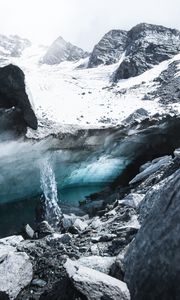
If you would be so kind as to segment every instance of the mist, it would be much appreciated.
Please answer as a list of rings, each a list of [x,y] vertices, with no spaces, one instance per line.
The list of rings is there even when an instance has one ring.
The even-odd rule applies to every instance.
[[[106,32],[112,29],[129,29],[140,22],[144,22],[163,25],[168,27],[180,29],[180,17],[179,19],[180,3],[178,0],[153,0],[149,1],[137,0],[129,0],[125,1],[119,0],[45,0],[1,0],[0,21],[0,34],[16,34],[29,39],[35,43],[49,45],[59,36],[86,50],[91,51],[93,47]]]

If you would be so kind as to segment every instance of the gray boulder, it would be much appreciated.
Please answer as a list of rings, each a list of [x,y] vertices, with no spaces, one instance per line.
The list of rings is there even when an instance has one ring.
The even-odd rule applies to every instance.
[[[75,288],[79,291],[89,300],[111,299],[112,300],[129,300],[130,298],[129,292],[127,287],[125,283],[112,277],[92,269],[82,266],[78,263],[68,259],[65,265],[66,271]]]
[[[116,257],[105,257],[97,256],[93,255],[95,256],[81,257],[78,261],[82,266],[94,269],[95,270],[99,271],[106,274],[109,274],[110,271],[112,266],[115,262],[116,261]]]
[[[0,293],[3,293],[9,297],[9,299],[15,299],[21,290],[28,285],[31,281],[33,276],[33,272],[32,265],[29,258],[27,254],[23,252],[16,252],[15,250],[9,251],[11,249],[5,247],[1,247],[0,250]]]
[[[125,257],[125,280],[127,283],[130,290],[132,300],[175,300],[180,299],[180,287],[179,283],[180,279],[180,234],[179,236],[180,225],[179,221],[180,209],[179,201],[180,197],[180,169],[164,184],[163,189],[156,193],[160,193],[149,214],[144,221],[135,239],[130,246]]]

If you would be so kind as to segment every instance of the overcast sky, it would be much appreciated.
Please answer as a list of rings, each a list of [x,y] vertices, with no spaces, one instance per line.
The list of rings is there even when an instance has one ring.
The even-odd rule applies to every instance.
[[[65,39],[87,50],[91,50],[94,45],[108,30],[115,29],[129,29],[138,23],[143,22],[154,23],[180,29],[180,0],[0,0],[0,33],[5,34],[17,34],[23,37],[26,37],[35,42],[43,44],[49,44],[60,35]]]

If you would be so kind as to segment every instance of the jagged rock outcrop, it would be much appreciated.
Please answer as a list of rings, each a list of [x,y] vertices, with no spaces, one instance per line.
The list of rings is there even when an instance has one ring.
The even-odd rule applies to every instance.
[[[130,289],[132,300],[145,300],[143,299],[152,300],[164,300],[179,299],[180,295],[180,289],[179,285],[180,275],[180,256],[179,249],[180,245],[179,230],[179,213],[180,208],[179,204],[180,192],[180,170],[173,174],[160,190],[160,196],[156,199],[154,204],[137,235],[134,241],[129,248],[126,258],[126,264],[125,279],[127,282]]]
[[[177,30],[168,28],[161,26],[143,23],[137,25],[130,30],[127,35],[127,41],[125,49],[126,55],[124,59],[118,68],[114,75],[114,80],[125,79],[139,75],[156,65],[165,60],[169,59],[175,55],[180,51],[180,32]]]
[[[103,37],[99,42],[94,48],[89,60],[88,66],[89,68],[96,67],[101,64],[103,64],[107,65],[115,63],[119,61],[121,56],[124,51],[126,45],[127,37],[127,31],[123,30],[112,30],[103,36]]]
[[[11,64],[4,67],[0,68],[0,117],[1,115],[0,122],[0,133],[10,132],[18,134],[26,133],[27,127],[29,127],[33,129],[37,129],[37,119],[31,105],[26,92],[25,87],[25,77],[23,71],[18,67]]]
[[[78,47],[73,45],[70,43],[65,41],[62,37],[58,37],[49,48],[42,60],[42,63],[51,65],[58,64],[64,61],[76,61],[82,58],[86,58],[89,54]]]

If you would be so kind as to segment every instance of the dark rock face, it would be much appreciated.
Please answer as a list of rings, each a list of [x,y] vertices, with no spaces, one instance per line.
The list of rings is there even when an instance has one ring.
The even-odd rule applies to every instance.
[[[6,131],[14,132],[18,134],[27,132],[26,131],[27,126],[33,129],[37,129],[37,119],[29,101],[28,97],[25,90],[25,81],[24,83],[25,78],[24,74],[20,68],[11,64],[4,67],[0,68],[0,117],[1,115],[0,122],[0,132],[2,133]]]
[[[126,263],[125,280],[127,281],[131,294],[133,300],[142,300],[146,299],[159,300],[163,299],[164,300],[179,299],[180,295],[180,288],[179,284],[180,276],[180,254],[179,249],[180,245],[179,230],[179,217],[180,179],[180,171],[178,170],[164,185],[163,189],[160,190],[160,196],[158,200],[154,205],[148,216],[145,220],[134,241],[129,248],[126,258]]]
[[[89,60],[88,66],[89,68],[96,67],[101,64],[103,64],[107,65],[112,64],[118,62],[125,48],[127,39],[127,31],[121,30],[113,30],[104,35],[104,36],[100,41],[94,48]]]
[[[127,41],[125,49],[126,53],[126,57],[120,65],[114,75],[114,80],[125,79],[136,76],[141,74],[145,71],[151,68],[155,65],[165,60],[169,59],[180,51],[180,32],[177,30],[168,28],[161,26],[143,23],[134,27],[128,32],[127,37]]]
[[[82,58],[86,58],[89,54],[78,47],[71,44],[72,43],[67,42],[61,37],[59,37],[59,38],[55,40],[48,50],[44,57],[43,56],[42,63],[43,63],[51,65],[58,64],[64,61],[74,61],[78,60]]]

